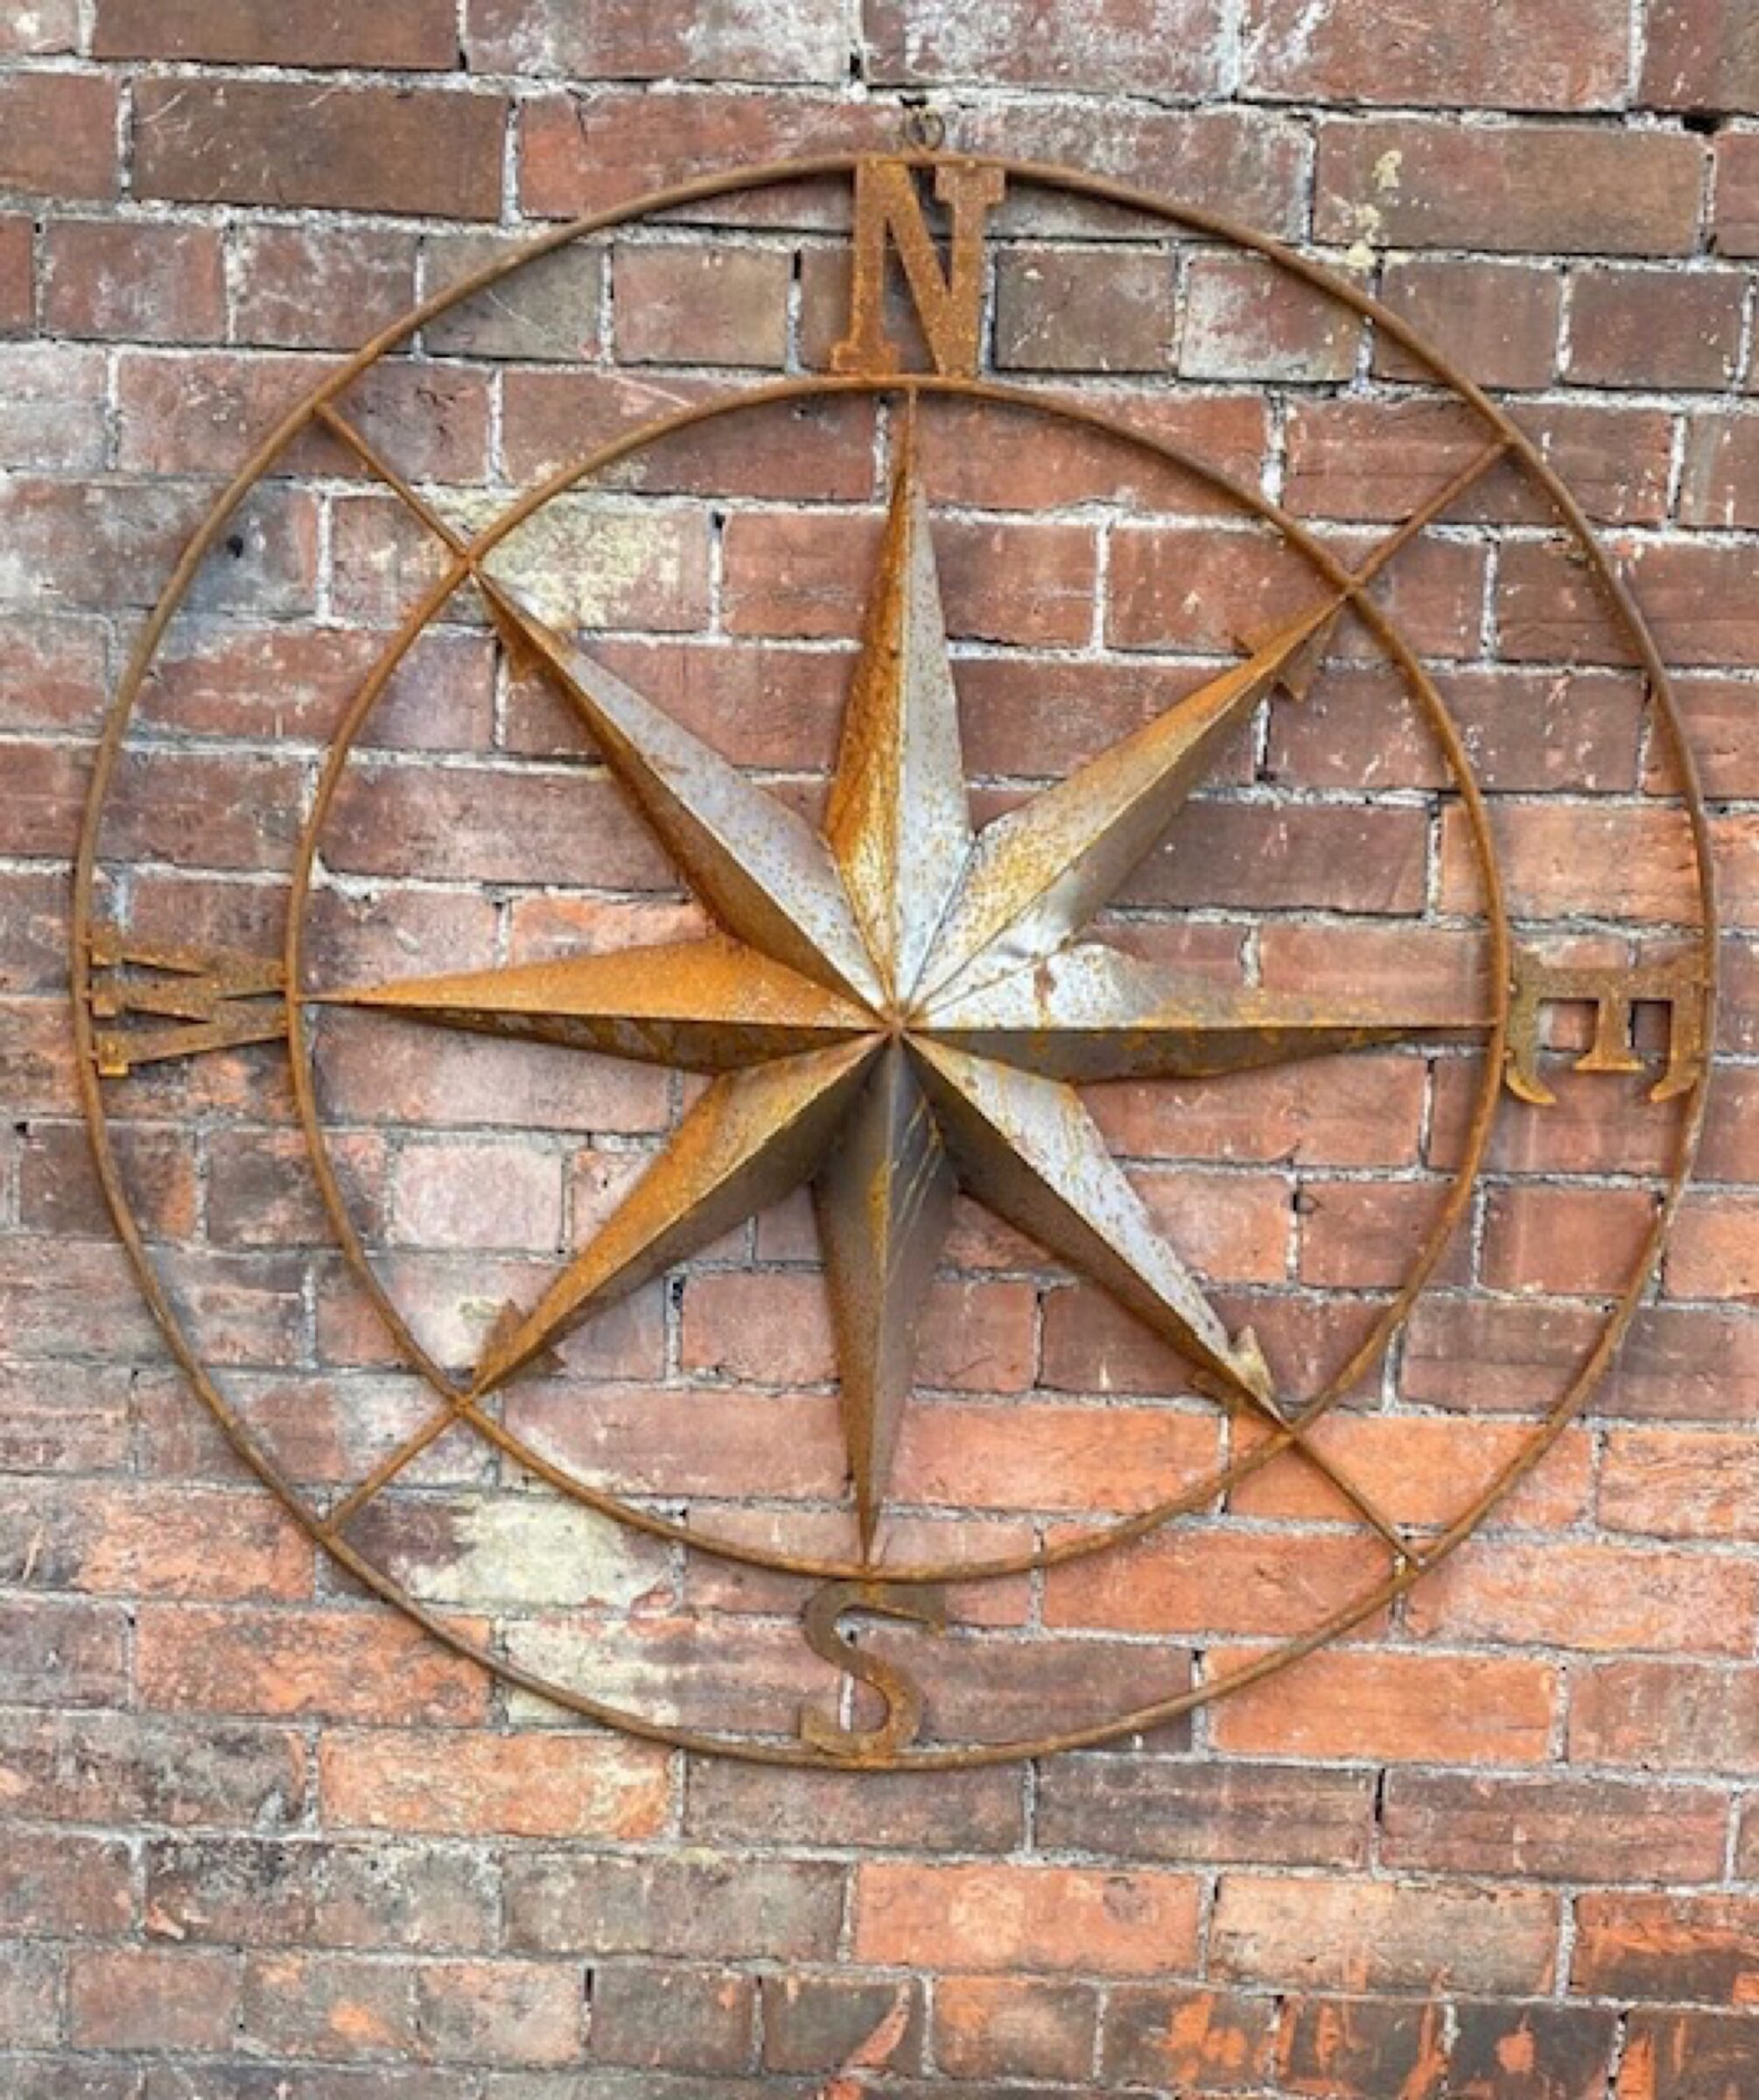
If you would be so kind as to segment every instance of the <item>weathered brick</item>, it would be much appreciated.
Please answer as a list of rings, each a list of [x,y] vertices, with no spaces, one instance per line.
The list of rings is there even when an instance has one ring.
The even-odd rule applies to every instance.
[[[1188,1964],[1196,1951],[1198,1883],[1193,1879],[1157,1872],[1116,1872],[1037,1865],[908,1866],[867,1861],[856,1872],[855,1950],[858,1960],[930,1969],[1059,1970],[1068,1969],[1129,1976]]]
[[[1084,2079],[1092,2062],[1097,2032],[1097,1993],[1090,1986],[1010,1978],[958,1976],[943,1978],[936,1986],[933,2034],[936,2066],[955,2078]]]
[[[34,256],[35,230],[32,218],[18,213],[0,213],[0,335],[31,332],[36,318],[35,261]]]
[[[1733,114],[1759,110],[1759,44],[1750,16],[1737,0],[1653,0],[1648,10],[1641,94],[1643,102],[1666,108]]]
[[[735,2072],[746,2068],[751,2057],[756,1985],[753,1978],[724,1970],[616,1961],[596,1970],[590,2019],[590,2051],[597,2061],[655,2069],[672,2068],[704,2072]]]
[[[236,2035],[240,2003],[240,1966],[237,1956],[213,1949],[153,1948],[82,1950],[72,1961],[69,1979],[69,2030],[73,2041],[81,2048],[215,2050],[229,2048]]]
[[[299,1839],[203,1836],[151,1841],[145,1855],[145,1899],[151,1931],[167,1939],[228,1945],[312,1945],[355,1949],[403,1948],[423,1950],[480,1948],[492,1944],[496,1935],[498,1894],[491,1868],[482,1855],[462,1849],[417,1849]]]
[[[1220,87],[1225,37],[1218,0],[1098,0],[1078,17],[1045,16],[1027,0],[1007,0],[989,8],[938,4],[933,0],[878,0],[865,23],[872,78],[887,83],[1004,83],[1016,87],[1129,94],[1150,74],[1159,92],[1170,96],[1200,94]]]
[[[1669,2001],[1703,2001],[1716,2005],[1752,2003],[1759,1963],[1759,1906],[1751,1896],[1713,1894],[1693,1896],[1609,1892],[1582,1895],[1575,1900],[1576,1936],[1571,1977],[1572,1989],[1594,1995]]]
[[[500,211],[502,141],[508,104],[499,95],[360,87],[316,87],[293,82],[147,79],[136,90],[136,193],[180,201],[255,203],[490,219]]]
[[[1154,1984],[1123,1984],[1109,1992],[1104,2034],[1104,2068],[1107,2078],[1131,2086],[1174,2081],[1176,2089],[1219,2094],[1254,2090],[1275,2070],[1279,2014],[1275,1999],[1223,1991]]]
[[[733,1948],[745,1958],[793,1963],[822,1960],[835,1951],[844,1896],[844,1868],[832,1863],[789,1860],[704,1851],[644,1858],[531,1849],[509,1854],[504,1869],[507,1944],[521,1952],[546,1955],[588,1945],[599,1952],[713,1958]]]
[[[526,1837],[643,1838],[657,1833],[667,1813],[670,1793],[664,1755],[644,1746],[601,1737],[557,1735],[502,1737],[473,1734],[451,1741],[435,1735],[333,1733],[320,1749],[320,1808],[326,1821],[336,1826],[412,1830],[461,1835],[493,1830]]]
[[[1717,254],[1733,257],[1759,256],[1759,134],[1730,132],[1717,140],[1713,211],[1713,243]]]
[[[1523,1656],[1447,1656],[1337,1648],[1307,1659],[1272,1680],[1230,1694],[1216,1706],[1212,1724],[1218,1747],[1244,1754],[1358,1758],[1422,1763],[1525,1765],[1547,1759],[1559,1696],[1559,1675],[1551,1665]],[[1211,1657],[1216,1676],[1253,1659],[1251,1653],[1221,1650]]]
[[[142,1694],[149,1704],[177,1709],[275,1715],[312,1713],[339,1719],[470,1721],[481,1718],[487,1698],[484,1676],[476,1667],[448,1653],[413,1625],[382,1608],[315,1609],[270,1615],[154,1604],[141,1610],[136,1662]]]
[[[10,1936],[86,1939],[118,1937],[130,1928],[136,1914],[133,1867],[127,1848],[121,1841],[46,1830],[12,1829],[0,1862],[0,1918]]]
[[[1545,265],[1415,256],[1391,259],[1385,267],[1381,290],[1383,303],[1482,387],[1531,389],[1549,384],[1556,368],[1562,307],[1562,285],[1557,273]],[[1409,378],[1425,370],[1421,364],[1383,335],[1377,339],[1377,367],[1389,375]]]
[[[46,194],[56,199],[111,200],[118,189],[117,84],[96,74],[59,74],[52,71],[13,70],[0,80],[0,188]]]
[[[92,54],[102,59],[139,58],[238,64],[448,69],[458,62],[455,13],[449,0],[386,0],[362,13],[331,0],[301,0],[268,10],[241,10],[221,0],[101,0],[94,24]]]
[[[229,243],[234,269],[232,319],[235,341],[277,347],[355,349],[365,339],[396,321],[415,304],[416,240],[413,234],[392,229],[306,223],[283,226],[245,223],[232,229]]]
[[[17,1708],[0,1716],[0,1786],[16,1815],[43,1820],[99,1824],[108,1819],[175,1825],[231,1824],[263,1830],[292,1823],[304,1807],[306,1761],[303,1742],[293,1732],[199,1718],[186,1721],[143,1714],[64,1712],[49,1715]]]
[[[1527,1880],[1693,1882],[1720,1879],[1727,1844],[1727,1806],[1725,1796],[1713,1790],[1643,1787],[1606,1781],[1520,1777],[1470,1778],[1397,1772],[1389,1780],[1382,1812],[1382,1858],[1393,1869]]]
[[[1723,390],[1736,375],[1741,351],[1743,284],[1736,274],[1599,268],[1577,272],[1570,288],[1569,348],[1563,375],[1574,383],[1598,386]],[[1657,333],[1654,318],[1664,304],[1668,326]]]
[[[1480,20],[1469,18],[1443,0],[1426,0],[1389,20],[1370,0],[1321,0],[1317,8],[1293,0],[1249,0],[1242,24],[1244,80],[1255,93],[1302,99],[1444,106],[1455,104],[1574,111],[1622,104],[1629,72],[1631,24],[1621,0],[1587,0],[1541,10],[1504,10]]]
[[[1095,1754],[1054,1761],[1042,1774],[1036,1823],[1040,1844],[1048,1850],[1171,1861],[1219,1861],[1345,1867],[1366,1862],[1372,1816],[1371,1785],[1366,1774],[1310,1765],[1217,1762],[1195,1765],[1161,1757]]]
[[[738,9],[706,18],[686,0],[619,0],[583,11],[561,0],[469,0],[465,46],[473,69],[603,80],[679,77],[726,80],[842,80],[848,68],[847,40],[840,20],[809,0],[786,0],[763,10]]]
[[[638,364],[669,362],[780,368],[786,360],[789,256],[778,249],[740,250],[708,247],[625,247],[616,248],[612,260],[616,354],[621,361]]]
[[[1729,1656],[1749,1652],[1759,1577],[1743,1564],[1683,1551],[1644,1551],[1602,1543],[1529,1544],[1478,1541],[1461,1549],[1412,1593],[1409,1607],[1412,1628],[1423,1635],[1547,1643],[1601,1652],[1632,1648]]]
[[[1164,371],[1171,362],[1175,326],[1175,287],[1172,259],[1165,255],[1027,248],[1003,252],[997,263],[994,361],[1008,370],[1086,372]]]
[[[1755,2034],[1754,2015],[1749,2012],[1659,2012],[1639,2007],[1631,2016],[1616,2091],[1618,2100],[1725,2100],[1750,2073]]]
[[[1349,1880],[1244,1876],[1223,1875],[1211,1928],[1210,1966],[1220,1978],[1359,1992],[1378,1989],[1540,1993],[1550,1988],[1557,1927],[1557,1902],[1544,1892],[1515,1886],[1433,1886]]]
[[[1482,129],[1435,122],[1328,120],[1321,126],[1314,228],[1321,239],[1419,248],[1474,248],[1498,253],[1526,250],[1660,256],[1689,253],[1696,244],[1704,156],[1699,142],[1692,136],[1539,124]]]
[[[418,2026],[415,2006],[415,1978],[406,1963],[319,1952],[249,1953],[245,1957],[238,2014],[242,2039],[252,2050],[299,2058],[374,2060],[405,2057],[415,2050]]]

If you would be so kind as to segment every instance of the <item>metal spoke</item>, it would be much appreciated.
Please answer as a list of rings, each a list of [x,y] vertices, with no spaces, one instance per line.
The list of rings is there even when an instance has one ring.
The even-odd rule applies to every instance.
[[[471,1387],[478,1397],[501,1384],[594,1311],[629,1292],[788,1194],[815,1172],[876,1051],[872,1039],[718,1077],[685,1116],[669,1143],[619,1208],[527,1315],[491,1337]]]
[[[1146,1078],[1195,1078],[1279,1064],[1377,1044],[1478,1040],[1489,1027],[1489,996],[1453,995],[1423,1011],[1415,992],[1383,999],[1366,993],[1329,999],[1228,984],[1138,959],[1097,942],[1083,942],[969,993],[954,992],[923,1016],[923,1032],[957,1049],[1076,1083]]]
[[[936,938],[922,979],[928,1000],[937,1002],[954,989],[967,992],[1056,951],[1118,892],[1216,759],[1219,748],[1337,615],[1335,601],[1316,607],[1283,628],[1244,663],[1212,681],[1024,805],[997,819],[980,834],[972,850],[961,888]]]
[[[307,1003],[377,1011],[431,1025],[576,1047],[634,1060],[709,1073],[739,1069],[870,1032],[874,1023],[866,1010],[739,942],[714,939],[641,947],[468,972],[306,993]]]
[[[828,839],[887,993],[903,997],[914,989],[934,934],[957,886],[971,842],[957,711],[936,567],[926,505],[915,476],[914,416],[907,421],[861,654],[855,668],[826,823]]]
[[[886,1493],[901,1415],[915,1382],[920,1331],[927,1293],[950,1221],[956,1180],[908,1054],[894,1042],[875,1065],[814,1188],[839,1358],[842,1412],[863,1555],[870,1556]]]

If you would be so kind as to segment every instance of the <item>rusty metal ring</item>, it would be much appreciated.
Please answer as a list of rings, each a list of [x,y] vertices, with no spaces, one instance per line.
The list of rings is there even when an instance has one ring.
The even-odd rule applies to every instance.
[[[779,183],[851,174],[860,157],[849,153],[704,178],[556,229],[427,302],[372,340],[275,430],[225,491],[182,558],[137,645],[101,741],[76,862],[73,974],[79,1083],[105,1194],[150,1305],[173,1352],[236,1450],[343,1565],[457,1651],[472,1656],[504,1678],[582,1714],[662,1741],[768,1762],[833,1766],[838,1761],[795,1743],[731,1738],[661,1726],[538,1677],[499,1656],[406,1592],[336,1536],[239,1420],[194,1349],[156,1271],[117,1169],[95,1060],[90,992],[93,907],[102,815],[139,688],[166,627],[242,497],[324,403],[333,400],[370,364],[429,320],[532,261],[585,234],[657,212]],[[987,162],[1016,178],[1125,208],[1250,250],[1367,319],[1475,412],[1543,492],[1573,540],[1645,675],[1655,714],[1678,776],[1705,917],[1698,944],[1707,1009],[1713,1003],[1716,959],[1713,869],[1703,800],[1663,662],[1632,596],[1571,494],[1515,423],[1408,326],[1357,287],[1249,228],[1077,171],[997,159]],[[1672,1223],[1703,1129],[1708,1075],[1703,1073],[1687,1095],[1671,1173],[1635,1269],[1594,1348],[1524,1449],[1425,1553],[1423,1569],[1408,1565],[1328,1616],[1323,1622],[1226,1676],[1054,1739],[913,1750],[895,1761],[912,1769],[987,1764],[1139,1732],[1283,1667],[1358,1623],[1398,1596],[1461,1542],[1543,1457],[1585,1403],[1629,1326]],[[926,166],[943,157],[926,152],[906,157]]]

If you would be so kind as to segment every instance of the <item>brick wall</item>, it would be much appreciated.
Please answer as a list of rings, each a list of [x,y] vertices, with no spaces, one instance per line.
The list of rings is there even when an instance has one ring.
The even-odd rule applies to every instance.
[[[0,2087],[20,2100],[682,2100],[730,2095],[1119,2092],[1311,2100],[1743,2100],[1759,2089],[1759,32],[1748,0],[8,0],[0,16]],[[1112,1747],[934,1779],[755,1768],[587,1726],[424,1639],[313,1547],[244,1470],[172,1366],[101,1205],[79,1116],[65,997],[70,857],[107,697],[185,538],[277,416],[358,342],[503,242],[713,165],[890,144],[921,93],[959,146],[1087,167],[1284,235],[1450,347],[1540,438],[1635,578],[1699,744],[1724,892],[1724,1064],[1697,1185],[1616,1370],[1490,1525],[1412,1597],[1265,1684]],[[235,518],[170,629],[125,744],[102,842],[99,897],[142,935],[266,947],[326,742],[434,552],[329,440],[308,433]],[[823,789],[895,432],[869,402],[749,411],[653,450],[508,545],[549,610],[736,758],[809,800]],[[1188,477],[1088,433],[951,406],[924,419],[971,766],[987,807],[1056,773],[1224,662],[1241,633],[1303,601],[1293,560]],[[1472,432],[1395,345],[1226,245],[1024,194],[995,242],[988,353],[997,373],[1055,384],[1269,486],[1348,553],[1364,551],[1466,458]],[[835,212],[816,192],[626,228],[550,258],[455,312],[348,396],[374,442],[458,519],[473,522],[585,445],[717,390],[823,370],[842,329],[847,262]],[[365,727],[332,813],[309,932],[314,969],[396,974],[672,935],[697,923],[577,731],[541,683],[499,659],[478,607],[453,602],[426,631]],[[1528,488],[1500,472],[1390,570],[1382,600],[1438,673],[1489,795],[1524,930],[1598,956],[1689,931],[1699,913],[1678,786],[1627,649]],[[1246,959],[1267,984],[1448,983],[1482,952],[1482,891],[1430,725],[1360,634],[1300,707],[1279,701],[1188,811],[1113,921],[1118,937],[1225,976]],[[1251,1319],[1286,1390],[1310,1395],[1407,1274],[1460,1158],[1475,1060],[1398,1051],[1099,1104],[1108,1138],[1230,1317]],[[1411,1330],[1328,1424],[1330,1444],[1401,1521],[1433,1536],[1566,1388],[1639,1249],[1678,1135],[1642,1082],[1567,1073],[1558,1108],[1513,1108]],[[332,1155],[351,1215],[416,1337],[444,1362],[604,1215],[686,1098],[663,1074],[356,1018],[326,1034],[320,1067]],[[142,1229],[248,1433],[321,1507],[423,1418],[426,1397],[339,1266],[274,1046],[169,1066],[128,1081],[115,1100],[119,1159]],[[455,1432],[364,1512],[355,1542],[496,1654],[673,1724],[777,1740],[836,1680],[800,1642],[797,1590],[569,1508],[528,1474]],[[564,1364],[508,1396],[508,1422],[544,1458],[727,1536],[839,1550],[832,1368],[806,1206],[795,1200],[571,1345]],[[924,1374],[899,1466],[908,1550],[1002,1555],[1151,1501],[1223,1453],[1176,1364],[1097,1294],[971,1208],[935,1288]],[[993,1581],[964,1596],[923,1671],[936,1726],[962,1740],[1073,1726],[1257,1657],[1352,1594],[1375,1547],[1291,1458],[1127,1557]]]

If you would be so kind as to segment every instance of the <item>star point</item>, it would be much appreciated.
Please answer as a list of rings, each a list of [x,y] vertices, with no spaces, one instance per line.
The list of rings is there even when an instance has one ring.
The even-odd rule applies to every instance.
[[[953,673],[914,426],[908,416],[822,833],[543,621],[511,587],[483,578],[501,633],[553,679],[721,929],[710,939],[302,995],[309,1004],[344,1006],[692,1069],[712,1079],[623,1201],[527,1312],[505,1314],[487,1340],[469,1385],[471,1404],[545,1356],[571,1327],[803,1184],[811,1184],[838,1350],[842,1418],[862,1565],[875,1566],[900,1426],[916,1380],[923,1311],[960,1186],[1115,1297],[1181,1352],[1199,1389],[1298,1440],[1252,1331],[1232,1334],[1153,1220],[1082,1101],[1079,1085],[1117,1079],[1202,1078],[1381,1043],[1474,1035],[1488,1024],[1479,1004],[1420,1018],[1385,999],[1333,1004],[1208,981],[1142,962],[1091,937],[1089,924],[1151,850],[1238,726],[1275,690],[1306,691],[1342,609],[1333,596],[1263,639],[1245,660],[979,832],[970,820]]]

